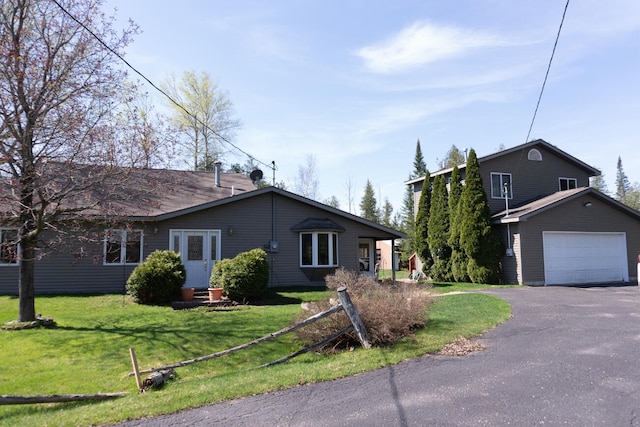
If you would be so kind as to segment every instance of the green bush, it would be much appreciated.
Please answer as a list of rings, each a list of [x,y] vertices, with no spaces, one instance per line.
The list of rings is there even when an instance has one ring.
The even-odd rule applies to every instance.
[[[127,293],[131,295],[137,303],[144,304],[167,304],[180,298],[180,291],[186,280],[186,271],[183,265],[179,254],[168,250],[160,251],[158,250],[153,252],[140,264],[136,267],[128,279],[126,285]]]
[[[261,249],[254,249],[250,251],[238,254],[235,258],[218,261],[215,265],[210,280],[210,286],[222,288],[224,293],[232,300],[240,300],[260,297],[267,291],[269,275],[269,266],[267,260],[267,255],[265,251]]]

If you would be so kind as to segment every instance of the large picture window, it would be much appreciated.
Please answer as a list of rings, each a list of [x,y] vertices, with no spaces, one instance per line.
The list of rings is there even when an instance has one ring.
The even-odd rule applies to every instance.
[[[333,267],[338,265],[338,237],[336,232],[304,232],[300,234],[300,263],[302,267]]]
[[[505,184],[507,191],[509,200],[513,198],[511,174],[507,173],[497,173],[491,172],[491,192],[492,198],[504,199],[505,197],[504,190],[505,192]]]
[[[104,248],[104,263],[109,265],[136,264],[140,263],[142,259],[143,241],[143,232],[140,230],[127,231],[129,230],[107,230],[105,233]]]
[[[18,265],[18,247],[17,240],[18,234],[17,230],[13,229],[0,229],[0,265]]]

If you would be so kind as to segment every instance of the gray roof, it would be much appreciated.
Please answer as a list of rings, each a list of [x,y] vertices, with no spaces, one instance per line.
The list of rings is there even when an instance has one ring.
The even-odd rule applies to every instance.
[[[535,146],[541,146],[548,150],[553,152],[562,158],[587,172],[591,176],[596,176],[602,174],[599,170],[583,162],[575,157],[570,155],[557,147],[541,139],[537,139],[514,147],[498,151],[489,155],[478,157],[478,163],[481,164],[486,161]],[[439,175],[446,174],[452,172],[453,168],[445,168],[429,174],[431,178]],[[424,181],[425,177],[419,177],[405,182],[406,185],[418,182]],[[461,170],[466,168],[466,163],[463,163],[457,166]]]
[[[508,216],[506,210],[498,212],[492,215],[492,222],[495,224],[503,224],[524,221],[535,215],[574,199],[586,195],[591,195],[616,208],[640,220],[640,211],[635,210],[623,204],[601,192],[591,187],[580,187],[578,188],[557,192],[550,195],[525,204],[520,206],[509,209]]]
[[[66,164],[57,162],[51,162],[42,167],[41,178],[37,183],[39,193],[46,194],[52,203],[48,209],[61,209],[67,212],[78,212],[86,216],[131,218],[136,217],[144,218],[157,216],[183,210],[209,202],[232,197],[255,189],[253,183],[246,175],[238,173],[220,173],[218,183],[216,179],[216,172],[112,167],[106,166]],[[9,216],[17,211],[18,203],[18,194],[12,180],[6,180],[4,185],[0,190],[0,211]]]

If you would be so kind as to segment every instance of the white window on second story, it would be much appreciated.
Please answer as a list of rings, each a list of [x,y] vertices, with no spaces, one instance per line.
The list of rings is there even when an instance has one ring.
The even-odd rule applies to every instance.
[[[140,263],[142,259],[143,243],[143,234],[142,230],[106,230],[104,242],[104,264],[109,265],[136,264]]]
[[[575,178],[568,178],[560,177],[559,180],[559,190],[561,191],[578,188],[577,187],[577,179]]]
[[[505,199],[505,191],[509,199],[513,199],[512,184],[512,178],[510,173],[503,173],[491,172],[491,197],[495,199]]]

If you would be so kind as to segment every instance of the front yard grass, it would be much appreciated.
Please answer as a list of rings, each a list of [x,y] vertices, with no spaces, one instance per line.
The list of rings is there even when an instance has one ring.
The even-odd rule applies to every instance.
[[[474,336],[510,318],[510,307],[504,300],[488,295],[475,293],[451,295],[438,298],[430,310],[428,325],[413,337],[386,348],[358,349],[330,356],[310,353],[283,364],[264,369],[254,368],[301,348],[290,334],[238,353],[177,369],[177,378],[160,389],[138,394],[133,377],[126,376],[131,370],[128,348],[135,349],[141,369],[168,364],[212,353],[244,343],[289,325],[300,311],[300,302],[323,298],[328,291],[309,289],[275,292],[260,306],[243,306],[223,311],[209,311],[202,309],[175,311],[168,307],[139,306],[121,295],[36,297],[36,310],[46,316],[52,316],[57,323],[54,328],[17,331],[1,331],[2,349],[0,353],[0,395],[9,394],[18,395],[129,392],[125,398],[101,402],[0,406],[0,425],[32,425],[51,426],[104,425],[135,418],[147,417],[243,396],[351,375],[396,363],[406,359],[434,352],[458,338]],[[0,300],[0,325],[17,318],[17,298],[4,296]]]

